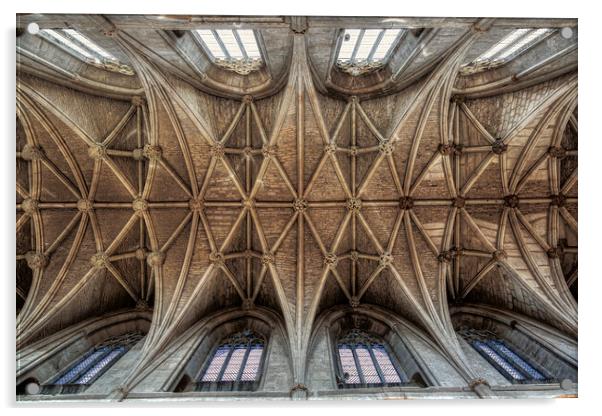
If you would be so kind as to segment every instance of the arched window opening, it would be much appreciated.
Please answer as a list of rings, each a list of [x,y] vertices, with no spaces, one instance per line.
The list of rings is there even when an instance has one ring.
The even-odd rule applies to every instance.
[[[56,377],[49,383],[44,385],[41,392],[43,394],[56,394],[67,393],[71,394],[81,392],[91,385],[124,355],[127,351],[141,340],[145,336],[139,332],[131,332],[122,335],[113,337],[99,344],[82,356],[74,363]]]
[[[353,329],[337,341],[337,350],[342,377],[339,377],[339,387],[345,388],[383,386],[395,386],[413,384],[399,367],[390,353],[388,348],[383,341],[367,333],[357,329]]]
[[[256,390],[261,376],[263,363],[265,344],[264,338],[250,330],[246,330],[235,334],[224,340],[220,344],[214,351],[197,383],[196,390],[201,391],[228,390]]]
[[[345,29],[342,38],[338,52],[336,62],[339,69],[353,76],[357,76],[367,74],[383,67],[389,58],[392,51],[405,31],[400,29]]]
[[[487,330],[465,329],[458,332],[462,337],[481,355],[506,378],[513,383],[523,384],[532,383],[548,383],[554,381],[554,378],[542,367],[524,358],[503,340],[499,338],[496,334]]]
[[[263,65],[263,61],[256,35],[254,31],[249,29],[227,29],[209,30],[208,29],[195,31],[205,50],[215,64],[223,68],[237,73],[241,75],[247,75],[252,72],[260,69]]]
[[[482,70],[491,69],[504,64],[510,61],[522,53],[536,45],[554,32],[554,30],[546,28],[534,29],[522,28],[513,31],[471,62],[465,65],[461,69],[461,73],[467,74],[477,72]]]
[[[39,33],[42,37],[83,61],[92,65],[111,71],[121,73],[127,75],[134,75],[133,69],[129,66],[120,62],[117,58],[107,51],[79,32],[73,29],[42,29]]]

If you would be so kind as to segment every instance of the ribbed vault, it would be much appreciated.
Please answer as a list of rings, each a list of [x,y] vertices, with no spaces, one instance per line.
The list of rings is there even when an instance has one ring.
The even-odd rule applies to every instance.
[[[81,77],[67,83],[23,67],[17,77],[17,296],[22,299],[17,328],[18,348],[84,319],[125,308],[153,309],[153,322],[140,359],[124,382],[126,390],[141,380],[154,360],[175,338],[207,315],[223,308],[264,306],[280,314],[285,325],[295,380],[303,384],[310,340],[316,316],[336,304],[374,304],[397,313],[424,330],[469,381],[475,377],[459,346],[448,314],[448,303],[486,303],[539,319],[575,337],[577,330],[577,303],[570,289],[576,281],[577,192],[577,72],[543,67],[535,76],[549,76],[508,89],[502,72],[499,91],[485,82],[467,87],[457,70],[475,48],[487,48],[482,36],[511,24],[491,21],[459,21],[450,27],[438,58],[422,63],[377,90],[335,87],[320,77],[320,38],[312,38],[312,25],[323,32],[319,17],[305,30],[297,20],[261,29],[267,51],[285,50],[273,63],[272,80],[261,86],[231,88],[178,68],[189,56],[184,46],[160,57],[143,44],[147,33],[173,48],[174,40],[157,28],[143,30],[134,18],[128,23],[115,16],[108,43],[134,68],[136,75],[130,86],[81,84]],[[33,47],[24,39],[19,48]]]

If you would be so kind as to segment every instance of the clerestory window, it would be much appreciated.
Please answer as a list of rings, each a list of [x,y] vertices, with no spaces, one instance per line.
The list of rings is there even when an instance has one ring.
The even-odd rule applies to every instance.
[[[481,355],[508,380],[514,383],[524,384],[525,383],[549,382],[552,378],[546,373],[544,369],[522,357],[503,340],[490,331],[469,329],[460,331],[459,334]]]
[[[249,29],[224,29],[210,30],[195,30],[204,48],[215,64],[228,70],[233,71],[241,75],[247,75],[252,72],[260,69],[263,65],[263,61],[256,35],[254,31]]]
[[[265,345],[265,340],[260,336],[249,330],[245,330],[229,337],[221,342],[216,348],[197,383],[197,390],[254,390],[257,386],[260,379]]]
[[[341,70],[354,76],[366,74],[381,68],[385,65],[394,47],[400,38],[406,32],[400,29],[345,29],[340,44],[337,56],[336,63]]]
[[[337,341],[337,351],[342,375],[339,386],[344,388],[353,387],[392,386],[406,384],[410,382],[403,372],[399,371],[394,363],[384,342],[373,336],[357,329],[353,329]]]
[[[535,45],[551,34],[555,30],[546,28],[534,29],[522,28],[513,31],[471,62],[463,66],[461,70],[464,73],[471,73],[481,70],[493,68],[506,63]]]
[[[43,29],[38,33],[44,38],[60,47],[83,61],[93,65],[110,71],[117,72],[128,75],[134,75],[133,69],[129,66],[120,62],[117,58],[82,34],[74,29]]]
[[[71,393],[76,393],[84,390],[93,383],[113,365],[132,347],[143,338],[143,334],[136,332],[132,332],[119,336],[113,337],[94,347],[56,377],[49,383],[43,386],[42,391],[43,394]]]

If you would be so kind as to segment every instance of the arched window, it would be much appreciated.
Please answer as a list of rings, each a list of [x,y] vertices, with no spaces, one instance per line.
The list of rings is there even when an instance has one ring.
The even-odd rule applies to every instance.
[[[480,354],[505,377],[513,383],[543,383],[552,381],[553,379],[544,368],[528,361],[522,357],[510,346],[503,340],[498,337],[492,331],[482,330],[466,329],[458,332]]]
[[[228,29],[208,30],[204,29],[195,31],[205,50],[209,55],[215,64],[228,70],[233,71],[241,75],[246,75],[261,68],[263,64],[263,61],[256,35],[254,31],[249,29]]]
[[[212,355],[197,383],[197,390],[203,391],[208,390],[255,390],[260,379],[264,353],[265,340],[250,330],[246,330],[233,335],[221,342]]]
[[[354,329],[338,340],[337,345],[338,356],[343,378],[339,384],[342,387],[396,386],[409,383],[408,379],[393,361],[388,349],[384,342],[358,329]]]
[[[81,357],[79,359],[42,388],[42,394],[75,393],[85,390],[89,386],[111,367],[121,357],[133,346],[145,336],[139,332],[132,332],[119,336],[113,337],[96,346]]]

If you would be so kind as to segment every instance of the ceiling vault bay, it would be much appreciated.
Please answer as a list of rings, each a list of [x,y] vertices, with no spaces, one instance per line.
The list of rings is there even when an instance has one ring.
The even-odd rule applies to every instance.
[[[329,95],[310,54],[311,29],[266,24],[267,30],[278,31],[287,54],[280,74],[252,94],[242,94],[244,87],[221,94],[201,76],[177,70],[143,44],[145,30],[111,27],[110,38],[137,73],[134,87],[97,85],[82,77],[65,82],[30,69],[23,59],[17,79],[17,271],[32,269],[29,279],[18,280],[17,293],[24,301],[17,319],[17,348],[21,348],[50,333],[93,316],[121,308],[153,308],[153,323],[138,361],[121,387],[123,395],[151,372],[169,344],[204,316],[222,307],[269,308],[280,312],[286,331],[295,382],[303,384],[315,320],[322,311],[337,304],[372,304],[389,308],[425,330],[468,382],[476,378],[457,341],[448,310],[448,302],[486,303],[536,317],[575,337],[577,330],[577,304],[569,288],[576,281],[576,268],[568,270],[563,257],[576,251],[577,203],[576,138],[570,148],[567,130],[576,137],[577,70],[538,72],[515,92],[503,80],[497,87],[459,87],[458,69],[493,20],[464,22],[460,36],[408,86],[388,84],[386,95],[343,95],[339,86]],[[29,56],[20,46],[19,56]]]

